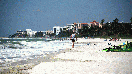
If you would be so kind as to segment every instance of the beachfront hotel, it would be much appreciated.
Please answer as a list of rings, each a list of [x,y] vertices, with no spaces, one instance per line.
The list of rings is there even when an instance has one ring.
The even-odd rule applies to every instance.
[[[94,20],[93,22],[87,23],[73,23],[75,27],[76,28],[74,28],[77,33],[79,29],[80,30],[81,30],[83,26],[87,26],[89,29],[91,26],[95,26],[96,25],[102,28],[102,25],[98,22],[97,22]]]
[[[45,34],[44,35],[48,34],[52,34],[54,32],[52,30],[49,30],[45,31],[41,31]]]
[[[73,23],[75,27],[75,28],[80,29],[82,29],[83,26],[88,26],[90,29],[91,26],[95,26],[96,25],[100,27],[101,27],[101,25],[98,21],[97,23],[95,20],[93,22],[87,23]]]
[[[74,29],[74,24],[67,24],[67,30]]]
[[[59,34],[61,27],[59,26],[54,26],[53,29],[53,34],[54,32],[57,36]]]
[[[67,26],[66,28],[66,26],[62,27],[58,26],[54,26],[53,29],[53,34],[54,32],[57,36],[61,31],[66,31]]]
[[[27,34],[29,37],[33,37],[35,34],[36,32],[37,34],[37,31],[33,31],[30,29],[26,29],[27,33]]]
[[[26,31],[20,31],[22,30],[16,31],[16,32],[13,37],[34,37],[40,33],[44,34],[40,36],[45,36],[47,34],[52,34],[54,32],[52,30],[42,31],[33,31],[30,29],[26,29]],[[11,37],[11,35],[8,36]]]
[[[98,21],[97,23],[94,19],[94,21],[89,23],[91,23],[91,26],[95,26],[96,25],[102,28],[102,26]]]
[[[24,31],[20,30],[15,32],[18,34],[27,34],[27,31]]]

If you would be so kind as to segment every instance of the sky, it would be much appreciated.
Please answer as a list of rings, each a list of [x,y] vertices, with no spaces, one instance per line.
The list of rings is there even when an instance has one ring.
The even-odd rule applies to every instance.
[[[117,18],[119,19],[119,22],[130,22],[130,18],[132,17],[132,1],[130,0],[0,0],[0,37],[7,37],[10,35],[14,34],[19,30],[26,31],[26,29],[31,29],[34,31],[40,31],[53,30],[53,27],[56,26],[66,26],[66,24],[71,24],[76,22],[83,23],[89,23],[95,20],[96,21],[100,23],[103,18],[106,21],[103,23],[109,22],[113,22],[114,19]]]

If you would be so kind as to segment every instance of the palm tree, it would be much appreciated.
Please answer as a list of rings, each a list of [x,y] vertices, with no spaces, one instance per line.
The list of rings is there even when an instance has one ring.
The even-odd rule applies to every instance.
[[[112,24],[112,29],[114,33],[114,34],[118,34],[118,30],[116,30],[120,27],[118,27],[119,25],[118,21],[120,21],[116,18],[117,19],[113,20],[114,22]]]
[[[102,26],[104,24],[102,23],[106,20],[102,19],[101,22]]]
[[[114,23],[118,23],[119,20],[116,18],[114,21],[113,19]]]
[[[132,16],[130,20],[131,22],[132,24]]]

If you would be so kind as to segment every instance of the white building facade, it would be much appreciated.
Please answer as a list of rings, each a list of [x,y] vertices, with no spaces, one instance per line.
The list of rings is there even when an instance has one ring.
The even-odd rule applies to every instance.
[[[28,36],[31,37],[32,37],[32,30],[30,29],[26,29],[27,33]]]
[[[35,36],[35,33],[37,33],[37,31],[33,31],[30,29],[26,29],[27,33],[28,36],[31,37]]]
[[[53,34],[54,32],[57,36],[59,33],[60,31],[61,33],[61,27],[59,26],[54,26],[53,29]]]
[[[47,30],[49,31],[40,31],[43,32],[43,36],[47,34],[52,34],[54,32],[51,30]]]
[[[67,24],[67,30],[74,29],[74,24]]]
[[[57,36],[61,31],[66,31],[67,27],[67,26],[62,27],[58,26],[54,26],[53,29],[53,34],[54,32]]]

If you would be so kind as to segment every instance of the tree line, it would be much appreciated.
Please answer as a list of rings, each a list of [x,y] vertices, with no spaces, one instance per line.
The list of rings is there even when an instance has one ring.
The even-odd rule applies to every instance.
[[[131,23],[125,23],[121,22],[123,23],[118,23],[119,20],[116,18],[117,19],[113,20],[113,22],[108,23],[110,22],[108,22],[104,24],[104,21],[106,20],[102,19],[101,22],[102,27],[100,27],[96,25],[90,27],[90,28],[87,26],[83,26],[82,29],[78,29],[78,33],[80,34],[77,34],[79,38],[80,37],[94,37],[95,36],[100,37],[105,36],[109,36],[113,35],[119,37],[127,36],[131,36],[132,34],[132,18],[130,19],[131,21]],[[61,31],[59,35],[61,37],[68,37],[72,34],[72,30],[68,30],[66,31]]]

